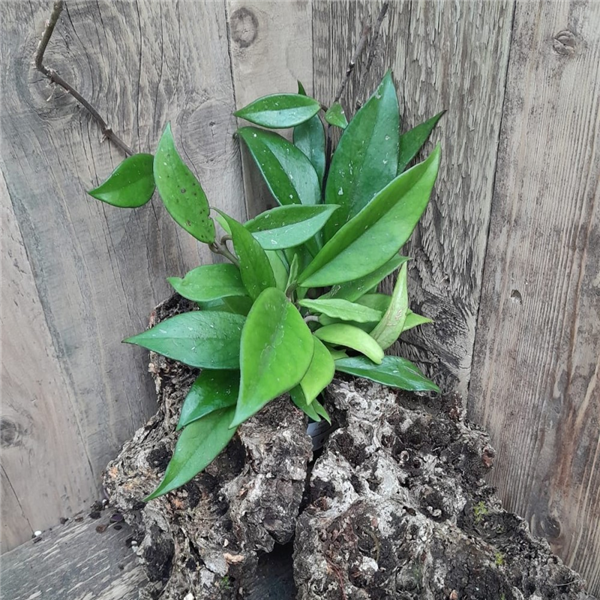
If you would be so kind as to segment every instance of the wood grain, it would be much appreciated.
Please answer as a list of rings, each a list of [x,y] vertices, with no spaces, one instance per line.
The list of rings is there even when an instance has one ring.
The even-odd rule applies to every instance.
[[[599,372],[600,338],[600,151],[600,4],[596,2],[517,2],[494,199],[469,404],[471,416],[489,428],[498,456],[493,480],[508,508],[528,518],[534,533],[546,536],[556,552],[587,579],[592,593],[600,593],[600,395]]]
[[[312,66],[312,0],[256,0],[252,1],[236,0],[226,0],[227,7],[232,76],[235,90],[236,107],[241,108],[259,97],[273,93],[296,92],[298,79],[304,84],[308,95],[312,92],[313,71]],[[244,148],[243,153],[243,169],[247,211],[249,218],[276,204],[250,156]],[[286,134],[290,137],[289,132],[279,132]]]
[[[69,95],[50,88],[30,64],[49,9],[49,2],[17,3],[2,3],[1,53],[3,57],[2,166],[16,230],[3,241],[19,258],[17,264],[7,264],[4,276],[17,283],[7,287],[3,307],[3,338],[16,347],[7,383],[3,384],[4,406],[22,434],[22,442],[3,454],[3,466],[30,526],[42,529],[80,509],[97,496],[100,472],[122,444],[154,410],[154,392],[146,370],[147,352],[120,344],[121,338],[146,328],[149,311],[169,293],[166,276],[182,275],[201,261],[211,261],[209,253],[173,223],[157,201],[136,211],[122,211],[86,197],[85,190],[99,184],[123,158],[114,148],[100,142],[98,128]],[[172,120],[181,152],[203,181],[211,202],[242,218],[239,151],[234,141],[233,94],[229,65],[224,4],[189,2],[94,3],[69,1],[48,49],[46,61],[98,108],[127,142],[140,151],[152,151],[166,122]],[[30,536],[30,528],[21,529],[7,524],[5,544],[8,548]],[[12,312],[14,301],[24,307],[18,316]]]
[[[403,132],[444,109],[448,111],[426,148],[426,155],[437,141],[443,146],[442,165],[429,208],[405,250],[414,259],[410,264],[410,290],[413,309],[434,319],[437,323],[418,329],[405,337],[411,343],[395,347],[394,351],[420,362],[443,388],[465,392],[469,380],[487,234],[511,30],[512,4],[508,2],[475,3],[415,1],[411,2],[391,2],[376,44],[362,56],[342,102],[351,113],[373,91],[387,69],[392,69],[399,93]],[[364,25],[374,23],[382,2],[322,2],[315,3],[313,23],[314,37],[315,91],[324,103],[331,101]]]
[[[45,600],[131,600],[139,598],[139,592],[148,582],[143,568],[131,548],[125,542],[131,534],[131,529],[123,522],[118,530],[112,525],[103,533],[97,533],[96,526],[108,524],[109,514],[100,520],[94,520],[86,517],[81,523],[73,521],[44,532],[38,542],[31,541],[4,555],[0,567],[2,583],[2,597],[11,600],[31,600],[37,598]]]

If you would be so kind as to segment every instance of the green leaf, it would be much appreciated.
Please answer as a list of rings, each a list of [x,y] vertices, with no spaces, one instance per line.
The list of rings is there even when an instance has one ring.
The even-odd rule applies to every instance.
[[[234,219],[219,210],[215,209],[223,218],[231,231],[233,245],[240,262],[240,274],[245,287],[252,298],[256,299],[263,290],[276,286],[276,280],[269,259],[259,243],[245,227]]]
[[[288,278],[288,271],[281,257],[281,253],[278,251],[266,251],[265,253],[269,261],[274,274],[276,283],[275,287],[280,290],[285,292]]]
[[[204,369],[194,382],[184,401],[177,427],[178,430],[214,411],[236,405],[239,390],[239,373],[231,371],[215,370]]]
[[[403,332],[407,331],[413,328],[423,324],[433,323],[433,320],[431,319],[415,313],[409,310],[407,313],[405,322],[404,323]]]
[[[380,267],[364,276],[349,282],[338,285],[334,285],[328,293],[322,296],[324,298],[342,298],[353,302],[357,301],[380,283],[386,277],[407,261],[410,259],[403,256],[395,255],[387,262]]]
[[[262,97],[234,113],[238,117],[242,118],[255,124],[268,128],[276,129],[293,127],[305,122],[318,113],[320,109],[319,103],[315,100],[304,95],[296,94],[275,94]]]
[[[311,205],[318,204],[320,200],[320,184],[316,173],[311,163],[301,150],[274,132],[262,130],[252,127],[245,127],[238,130],[239,136],[244,140],[266,183],[274,197],[280,205],[299,204]]]
[[[299,384],[290,391],[290,396],[294,404],[311,419],[316,422],[321,422],[321,417],[317,411],[316,406],[316,400],[309,404]]]
[[[326,185],[325,199],[326,203],[340,204],[341,208],[336,213],[324,229],[326,240],[331,239],[341,226],[353,217],[372,200],[377,193],[396,177],[397,169],[399,134],[399,113],[397,97],[391,75],[389,71],[374,94],[356,114],[344,132],[333,156]]]
[[[283,249],[298,246],[312,238],[325,224],[337,207],[333,205],[326,206],[322,205],[307,206],[299,205],[291,205],[278,207],[262,213],[255,218],[245,223],[246,229],[251,232],[265,250]]]
[[[196,302],[207,302],[230,296],[246,296],[247,292],[242,281],[240,271],[235,265],[223,263],[199,266],[186,274],[184,278],[170,277],[168,281],[176,291],[183,297]]]
[[[314,300],[306,299],[299,302],[299,305],[309,309],[313,312],[326,315],[330,317],[340,319],[346,321],[353,321],[361,323],[378,322],[382,316],[382,312],[357,304],[341,299],[318,299]]]
[[[363,357],[354,357],[336,360],[335,364],[338,371],[365,378],[389,386],[410,391],[432,391],[439,392],[438,386],[424,376],[414,364],[403,358],[389,355],[384,357],[382,363],[378,365]]]
[[[362,211],[346,224],[329,240],[303,273],[299,276],[299,283],[305,287],[322,287],[342,283],[365,276],[377,269],[391,259],[408,239],[427,205],[438,171],[440,159],[440,149],[438,145],[427,160],[400,175],[381,191],[376,196]]]
[[[162,200],[168,212],[179,225],[201,242],[212,243],[215,239],[215,226],[209,215],[209,205],[205,194],[199,182],[180,157],[175,147],[170,125],[168,123],[158,145],[154,160],[154,174],[157,187]]]
[[[298,272],[298,268],[299,262],[298,254],[293,254],[292,260],[290,266],[289,274],[285,289],[286,296],[295,289]]]
[[[212,462],[227,445],[235,433],[237,429],[230,429],[229,424],[234,413],[234,407],[215,411],[189,424],[182,432],[176,445],[174,453],[168,465],[163,479],[158,487],[144,501],[148,501],[165,494],[185,484]]]
[[[344,129],[348,126],[348,122],[343,109],[340,103],[336,102],[329,108],[325,114],[325,120],[331,125]]]
[[[357,303],[368,307],[381,312],[382,314],[386,311],[390,304],[391,300],[391,295],[374,293],[372,294],[366,294],[360,298],[356,300]]]
[[[295,127],[293,131],[293,142],[296,147],[301,150],[310,161],[314,168],[318,176],[319,184],[321,184],[324,176],[325,166],[325,133],[323,125],[318,115],[316,115],[307,121]],[[298,81],[298,94],[306,95],[302,84]]]
[[[221,299],[227,311],[245,316],[246,316],[251,308],[253,303],[252,299],[246,296],[232,296]]]
[[[408,308],[407,267],[404,263],[399,273],[393,292],[390,304],[377,326],[371,331],[371,335],[384,350],[391,346],[398,338],[403,330]]]
[[[324,407],[318,400],[319,399],[315,399],[311,404],[312,405],[319,416],[324,418],[331,426],[332,422],[331,418],[328,413]]]
[[[334,376],[335,370],[335,366],[334,361],[329,351],[319,339],[314,337],[314,353],[309,367],[299,384],[302,389],[307,403],[310,404],[331,382]]]
[[[321,340],[331,344],[344,346],[355,350],[365,355],[374,362],[380,364],[384,355],[383,350],[371,336],[359,328],[345,324],[334,324],[322,327],[314,332],[314,335]]]
[[[146,204],[151,198],[155,189],[153,166],[154,156],[140,153],[127,158],[116,168],[108,179],[98,187],[87,193],[93,197],[106,203],[122,208],[135,208]]]
[[[124,340],[124,342],[138,345],[190,366],[217,369],[239,369],[239,346],[245,318],[236,314],[212,311],[193,311],[172,317],[144,332]]]
[[[240,424],[257,412],[270,401],[297,385],[308,370],[314,351],[314,342],[310,331],[299,312],[287,299],[284,293],[273,287],[262,292],[255,302],[248,316],[242,333],[240,357],[241,373],[240,391],[234,420],[232,426]]]
[[[430,119],[400,136],[398,167],[398,174],[402,173],[410,162],[416,156],[427,140],[431,132],[446,111],[442,111]]]
[[[332,348],[328,347],[328,350],[331,356],[334,360],[335,361],[342,358],[348,358],[348,356],[346,352],[342,350]]]

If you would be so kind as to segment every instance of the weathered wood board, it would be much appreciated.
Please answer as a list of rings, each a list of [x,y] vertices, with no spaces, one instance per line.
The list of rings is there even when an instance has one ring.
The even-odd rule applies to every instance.
[[[31,540],[3,555],[0,563],[1,597],[6,600],[136,600],[139,596],[139,590],[148,583],[143,567],[127,542],[132,530],[124,523],[118,525],[118,530],[112,524],[102,533],[98,533],[95,528],[109,524],[110,514],[106,514],[100,519],[96,520],[86,517],[80,522],[73,521],[44,532],[38,541]]]
[[[484,260],[510,41],[513,4],[509,2],[472,3],[468,2],[390,2],[376,45],[367,48],[342,101],[349,113],[354,114],[357,102],[363,102],[374,90],[387,69],[391,69],[398,88],[403,132],[445,109],[449,110],[424,151],[428,152],[440,141],[443,151],[442,164],[430,206],[405,251],[415,259],[410,264],[410,290],[413,309],[434,319],[436,324],[423,327],[407,336],[409,343],[395,350],[428,366],[430,374],[445,388],[465,393],[469,379]],[[383,2],[317,1],[313,10],[315,92],[325,104],[332,100],[364,26],[373,24]]]
[[[45,2],[2,2],[0,49],[3,59],[2,132],[3,142],[1,166],[6,184],[2,195],[7,217],[2,238],[4,268],[2,318],[4,349],[2,399],[3,476],[10,491],[3,498],[2,536],[7,548],[30,537],[31,529],[43,529],[76,512],[98,496],[101,469],[154,410],[152,383],[146,372],[147,352],[119,343],[122,338],[146,328],[150,309],[169,294],[166,276],[180,275],[210,257],[209,253],[175,225],[158,202],[134,211],[123,211],[88,198],[84,192],[108,176],[122,158],[109,144],[101,144],[98,127],[68,94],[51,88],[30,63],[52,4]],[[69,1],[49,46],[46,61],[93,103],[122,137],[140,151],[152,151],[166,122],[172,120],[180,150],[201,178],[212,203],[241,218],[245,215],[238,146],[232,136],[235,128],[233,90],[229,68],[225,5],[217,2],[157,2],[125,3]]]
[[[313,69],[312,58],[312,3],[308,0],[258,0],[254,1],[226,0],[227,7],[232,79],[234,86],[236,108],[241,108],[263,95],[286,92],[296,93],[298,80],[304,84],[308,94],[312,92]],[[247,150],[242,148],[245,197],[248,216],[252,218],[267,208],[273,208],[276,203]],[[240,120],[240,125],[248,125],[246,121]]]
[[[470,415],[489,429],[498,454],[497,467],[492,479],[508,508],[527,517],[535,534],[546,536],[556,552],[585,576],[592,591],[600,592],[600,192],[600,2],[530,2],[517,5],[514,26],[491,223],[469,401]]]

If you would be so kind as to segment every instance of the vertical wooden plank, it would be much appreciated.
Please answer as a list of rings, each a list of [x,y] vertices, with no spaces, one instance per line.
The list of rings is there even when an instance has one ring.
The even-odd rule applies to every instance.
[[[226,0],[227,8],[230,51],[236,107],[240,108],[261,96],[273,93],[296,92],[298,79],[304,84],[308,93],[312,93],[312,0]],[[248,217],[252,217],[276,203],[258,173],[252,159],[244,150],[243,170]]]
[[[500,150],[474,364],[469,397],[470,414],[489,429],[499,454],[493,480],[509,509],[522,514],[530,521],[533,531],[548,538],[556,552],[587,579],[592,593],[600,593],[600,387],[599,378],[600,332],[600,152],[600,4],[596,2],[539,2],[517,3]]]
[[[411,2],[392,1],[380,32],[370,69],[366,72],[369,56],[364,55],[348,88],[344,102],[350,113],[371,93],[387,69],[392,69],[399,93],[403,132],[446,108],[448,112],[425,150],[427,154],[438,141],[442,146],[442,165],[430,206],[405,251],[415,259],[410,264],[410,291],[412,308],[434,319],[435,323],[405,335],[407,342],[394,350],[425,365],[442,387],[465,393],[469,380],[490,210],[510,38],[513,4],[507,1],[479,3],[418,1]],[[381,2],[352,1],[316,2],[314,10],[314,39],[315,88],[318,98],[326,103],[331,101],[365,23],[372,23],[379,13]]]
[[[0,406],[0,445],[2,449],[2,549],[6,550],[29,538],[33,532],[69,513],[69,498],[81,503],[90,500],[90,493],[96,486],[86,447],[83,442],[77,413],[73,411],[73,397],[64,379],[36,287],[24,244],[12,207],[3,176],[0,176],[0,194],[2,225],[2,274],[0,323],[2,332],[2,402]]]
[[[30,64],[50,7],[49,2],[2,3],[1,51],[3,58],[2,165],[11,205],[29,263],[32,302],[39,298],[35,320],[21,331],[10,311],[18,287],[10,288],[4,305],[13,336],[18,337],[22,354],[29,356],[30,372],[18,376],[34,378],[34,382],[16,380],[11,408],[32,411],[30,398],[43,397],[30,417],[36,428],[35,442],[10,449],[2,459],[26,518],[42,529],[79,510],[98,493],[101,470],[130,435],[154,410],[154,395],[147,369],[147,352],[120,344],[124,336],[144,329],[152,306],[170,293],[165,277],[182,274],[210,258],[209,252],[173,223],[157,201],[136,211],[122,211],[87,198],[84,191],[100,183],[123,158],[109,144],[101,144],[97,127],[70,96],[59,90],[52,91]],[[233,90],[229,67],[225,7],[222,2],[68,2],[49,47],[46,61],[109,118],[111,126],[138,150],[152,152],[166,121],[172,120],[183,156],[190,162],[204,184],[211,202],[238,217],[244,215],[238,148],[232,137],[235,128]],[[58,436],[55,446],[47,442],[52,430]],[[43,494],[31,495],[45,483]],[[47,436],[36,429],[48,426]],[[13,532],[7,545],[15,543]],[[7,272],[18,268],[8,264]]]

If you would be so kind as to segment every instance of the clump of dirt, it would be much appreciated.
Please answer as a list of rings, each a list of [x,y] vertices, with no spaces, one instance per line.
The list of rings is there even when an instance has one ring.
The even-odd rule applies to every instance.
[[[158,485],[175,446],[175,429],[183,399],[199,372],[152,353],[149,367],[157,385],[158,411],[106,469],[105,484],[113,505],[135,529],[132,544],[146,568],[151,584],[140,592],[141,598],[230,600],[234,598],[290,600],[295,581],[297,600],[588,600],[582,579],[551,554],[547,542],[532,538],[524,520],[505,511],[483,477],[493,464],[494,452],[485,433],[466,423],[457,398],[434,398],[399,393],[363,380],[336,379],[328,389],[326,405],[338,426],[314,463],[304,416],[285,398],[274,401],[241,427],[225,451],[203,472],[181,488],[147,504],[140,501]],[[155,310],[150,325],[195,307],[176,295]]]

